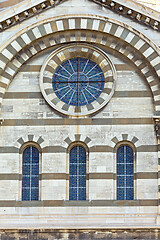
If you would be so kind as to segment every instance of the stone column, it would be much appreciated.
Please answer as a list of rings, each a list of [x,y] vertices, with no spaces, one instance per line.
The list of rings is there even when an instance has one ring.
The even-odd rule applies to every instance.
[[[155,128],[157,140],[157,144],[158,150],[157,148],[158,154],[158,212],[157,221],[157,225],[160,225],[160,118],[156,117],[158,118],[153,119],[155,120]]]

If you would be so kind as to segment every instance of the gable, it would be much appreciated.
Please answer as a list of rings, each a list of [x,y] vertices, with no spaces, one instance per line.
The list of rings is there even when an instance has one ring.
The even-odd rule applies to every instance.
[[[97,0],[91,0],[102,7],[110,10],[121,16],[123,16],[126,18],[132,19],[132,21],[138,22],[159,31],[159,20],[160,18],[159,13],[154,10],[144,6],[132,0],[127,1],[121,0],[117,1]],[[64,0],[53,1],[55,0],[45,0],[47,1],[42,0],[34,1],[36,0],[28,1],[26,0],[12,7],[1,13],[0,14],[0,20],[1,18],[0,27],[1,31],[2,31],[21,22],[30,18],[47,10],[48,9],[55,7],[60,4],[63,4]],[[67,1],[69,2],[68,6],[72,8],[74,4],[73,5],[71,1]],[[80,6],[78,1],[75,1],[76,5],[80,7],[82,3],[81,2]],[[87,6],[88,5],[87,1],[86,0],[85,4],[87,3]]]
[[[141,34],[133,29],[128,28],[119,22],[112,20],[104,19],[106,18],[85,15],[78,17],[78,14],[76,17],[70,16],[64,17],[60,17],[56,19],[50,19],[41,22],[24,30],[18,34],[15,38],[8,41],[1,51],[1,102],[2,102],[5,92],[13,78],[22,65],[32,57],[40,52],[53,46],[59,46],[59,44],[73,42],[83,42],[91,44],[98,44],[117,51],[134,63],[144,76],[153,94],[156,114],[159,115],[159,90],[159,77],[160,73],[159,58],[159,50],[151,41]],[[48,89],[43,88],[47,95],[49,94]],[[96,106],[92,106],[93,109]]]

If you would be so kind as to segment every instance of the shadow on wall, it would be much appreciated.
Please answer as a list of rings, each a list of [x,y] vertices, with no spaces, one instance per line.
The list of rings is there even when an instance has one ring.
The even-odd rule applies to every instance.
[[[68,229],[62,230],[54,229],[46,230],[44,229],[28,230],[20,229],[22,230],[17,230],[11,231],[7,230],[7,231],[4,230],[0,232],[0,238],[6,240],[4,239],[18,240],[16,239],[33,240],[37,239],[44,240],[56,240],[54,239],[61,240],[95,240],[99,239],[100,240],[115,239],[128,240],[135,239],[139,239],[143,240],[144,239],[148,240],[155,239],[160,239],[160,231],[157,229],[129,229],[118,230],[114,229],[97,229],[99,230],[89,229],[82,230],[74,229]]]

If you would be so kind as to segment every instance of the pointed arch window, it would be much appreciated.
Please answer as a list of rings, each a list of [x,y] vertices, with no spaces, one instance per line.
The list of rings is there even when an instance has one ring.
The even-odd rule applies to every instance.
[[[134,154],[133,150],[130,146],[126,145],[122,145],[124,146],[120,146],[117,150],[117,200],[133,200],[134,198]]]
[[[86,200],[86,151],[84,147],[79,145],[75,146],[70,150],[69,175],[69,200]]]
[[[34,201],[39,199],[39,151],[36,147],[32,146],[28,146],[23,152],[23,160],[22,169],[22,200],[25,201]]]

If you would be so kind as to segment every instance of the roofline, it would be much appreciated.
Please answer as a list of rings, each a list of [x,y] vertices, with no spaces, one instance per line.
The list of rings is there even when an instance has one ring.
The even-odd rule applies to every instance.
[[[109,0],[89,0],[102,5],[100,6],[106,7],[112,10],[113,11],[120,13],[119,14],[132,19],[133,20],[151,27],[156,30],[160,31],[160,13],[152,9],[134,1],[135,0],[113,0],[115,1]],[[28,0],[17,4],[1,12],[0,13],[0,30],[1,32],[6,29],[25,20],[38,14],[67,0]]]
[[[138,1],[132,0],[115,0],[115,2],[120,3],[118,4],[124,5],[129,8],[131,8],[136,11],[138,8],[139,12],[140,12],[147,15],[151,17],[151,15],[153,19],[160,20],[160,12],[157,11],[143,4],[136,2]]]
[[[118,13],[119,14],[124,16],[125,17],[130,18],[135,21],[146,25],[153,28],[154,29],[160,31],[160,13],[148,7],[136,2],[133,0],[90,0],[91,1],[95,2],[104,7],[108,8],[113,11]]]

